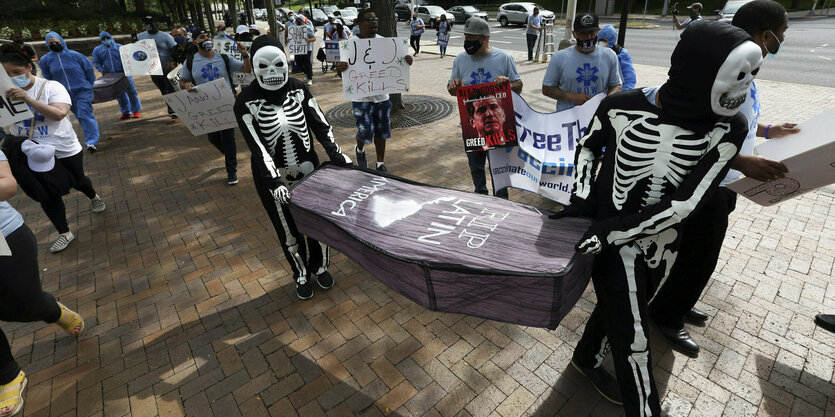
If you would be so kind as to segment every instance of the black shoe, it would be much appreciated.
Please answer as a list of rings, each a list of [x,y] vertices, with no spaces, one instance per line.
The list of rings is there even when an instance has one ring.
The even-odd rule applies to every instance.
[[[602,367],[594,368],[587,368],[577,365],[572,357],[571,363],[574,368],[582,375],[588,378],[598,392],[607,400],[617,405],[623,405],[623,403],[619,387],[616,379],[604,369]]]
[[[316,276],[316,280],[319,286],[324,289],[328,289],[332,287],[334,283],[334,280],[332,276],[329,272],[326,271]]]
[[[697,308],[693,307],[692,309],[687,312],[684,316],[684,321],[689,323],[703,326],[708,319],[708,315]]]
[[[308,277],[304,276],[296,279],[296,289],[297,295],[300,299],[305,300],[311,298],[313,295],[313,290],[312,283]]]
[[[388,171],[384,164],[380,165],[376,168],[376,171],[381,172],[388,173]]]
[[[228,173],[227,180],[227,184],[230,185],[234,185],[238,183],[238,178],[236,174],[237,173]]]
[[[96,145],[87,145],[86,149],[87,149],[88,152],[92,154],[93,153],[97,152],[97,148]]]
[[[176,114],[172,113],[170,115],[169,113],[169,117],[173,120],[174,119],[178,119],[178,116]]]
[[[671,344],[674,349],[691,357],[697,357],[700,349],[697,343],[693,340],[688,332],[683,328],[677,328],[663,325],[656,322],[655,325],[664,338]]]
[[[815,324],[820,327],[828,331],[835,333],[835,315],[831,314],[818,314],[815,318]]]

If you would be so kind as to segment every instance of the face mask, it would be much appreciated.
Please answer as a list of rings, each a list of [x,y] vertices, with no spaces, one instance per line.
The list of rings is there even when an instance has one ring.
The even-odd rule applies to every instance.
[[[465,40],[464,43],[464,48],[467,54],[472,55],[476,53],[481,47],[482,45],[481,40],[470,40],[472,41]]]
[[[767,57],[766,55],[765,59],[771,59],[775,57],[778,53],[780,50],[782,46],[782,42],[780,42],[779,38],[775,35],[773,31],[769,30],[774,38],[778,41],[778,45],[777,49],[773,52],[771,52],[767,45],[764,44],[765,47],[767,52]]]
[[[200,44],[201,48],[206,51],[212,50],[213,46],[213,41],[209,40],[206,40]]]
[[[593,51],[598,41],[598,37],[594,37],[594,38],[587,40],[578,40],[577,43],[578,47],[584,52],[589,52]]]
[[[181,44],[185,42],[186,40],[186,38],[182,36],[176,36],[178,37],[174,37],[174,39],[177,44]]]
[[[698,18],[700,14],[699,12],[691,12],[690,16],[691,20],[694,20]]]
[[[101,43],[107,47],[109,47],[112,43],[112,39],[108,38],[107,39],[103,39],[102,38]]]
[[[146,24],[145,27],[147,31],[153,33],[157,32],[156,26],[153,24]]]
[[[26,74],[22,74],[22,75],[11,77],[11,79],[14,85],[20,88],[22,88],[26,87],[30,84],[30,80]]]
[[[49,43],[49,49],[57,53],[62,51],[63,49],[63,45],[60,43]]]

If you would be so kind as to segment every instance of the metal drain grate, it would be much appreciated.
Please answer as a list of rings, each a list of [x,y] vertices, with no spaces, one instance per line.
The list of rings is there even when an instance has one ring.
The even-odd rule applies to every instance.
[[[403,103],[406,108],[391,117],[391,128],[393,129],[413,127],[432,123],[445,118],[451,114],[456,110],[456,104],[449,100],[432,96],[418,95],[403,95]],[[353,116],[352,103],[345,103],[334,108],[327,112],[326,116],[331,125],[346,127],[352,127],[356,126],[356,118]]]

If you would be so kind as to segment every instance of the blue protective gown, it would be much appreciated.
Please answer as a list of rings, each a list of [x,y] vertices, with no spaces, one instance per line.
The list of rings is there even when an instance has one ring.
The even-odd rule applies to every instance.
[[[96,46],[92,53],[92,59],[94,67],[101,73],[123,73],[124,71],[121,61],[119,49],[122,45],[116,42],[108,32],[102,31],[99,36],[100,39],[105,36],[110,37],[112,42],[109,47],[103,44]],[[127,77],[129,85],[127,91],[121,96],[117,100],[122,114],[128,114],[139,113],[141,109],[141,105],[132,77]]]
[[[51,51],[40,58],[39,64],[44,78],[57,81],[64,85],[71,97],[72,103],[71,109],[83,129],[86,144],[96,146],[99,140],[99,129],[98,124],[93,114],[93,84],[95,80],[95,74],[91,62],[79,52],[68,49],[66,43],[60,35],[55,32],[49,32],[44,39],[47,45],[50,39],[57,38],[63,45],[62,51],[58,53]]]
[[[622,88],[623,91],[634,89],[637,81],[635,71],[632,62],[631,56],[626,48],[621,48],[617,55],[619,61],[623,83]],[[610,48],[617,43],[618,35],[616,31],[612,25],[606,25],[598,32],[598,38],[607,40]]]

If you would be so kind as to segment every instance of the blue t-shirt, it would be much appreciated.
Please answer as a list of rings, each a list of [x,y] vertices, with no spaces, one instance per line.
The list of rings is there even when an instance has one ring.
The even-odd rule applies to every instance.
[[[424,21],[419,18],[415,20],[411,20],[409,24],[411,33],[412,36],[422,35],[420,34],[424,33],[424,28],[417,29],[416,27],[422,25],[424,25]]]
[[[4,237],[7,236],[25,224],[22,217],[8,202],[4,201],[0,203],[0,231],[2,231]],[[0,161],[7,161],[7,158],[4,153],[0,150]]]
[[[192,67],[193,73],[184,64],[181,71],[180,78],[193,80],[195,85],[197,85],[213,81],[222,77],[226,79],[231,87],[232,81],[230,74],[228,74],[221,54],[217,53],[211,58],[206,58],[198,53],[194,55]],[[243,62],[229,56],[229,64],[231,72],[239,72],[243,66]]]
[[[601,93],[606,93],[611,87],[622,85],[617,55],[609,48],[596,47],[592,53],[584,54],[579,51],[574,46],[560,51],[553,55],[552,59],[547,68],[542,84],[545,86],[556,87],[566,92],[575,93],[582,93],[592,96]],[[569,100],[557,100],[556,112],[575,107],[574,103]]]
[[[459,53],[455,59],[453,65],[452,74],[449,81],[459,78],[465,86],[481,84],[495,81],[498,76],[507,76],[511,82],[521,80],[511,55],[504,51],[494,47],[486,57],[476,57],[463,52]]]
[[[137,39],[141,40],[146,39],[150,39],[155,41],[156,46],[161,63],[164,67],[168,65],[171,59],[171,50],[176,47],[176,43],[172,36],[168,32],[159,31],[155,34],[151,34],[146,31],[137,35]]]
[[[537,35],[539,34],[539,31],[530,27],[531,24],[536,28],[541,28],[542,15],[540,14],[534,15],[532,14],[528,16],[527,22],[528,24],[526,27],[526,34]]]

